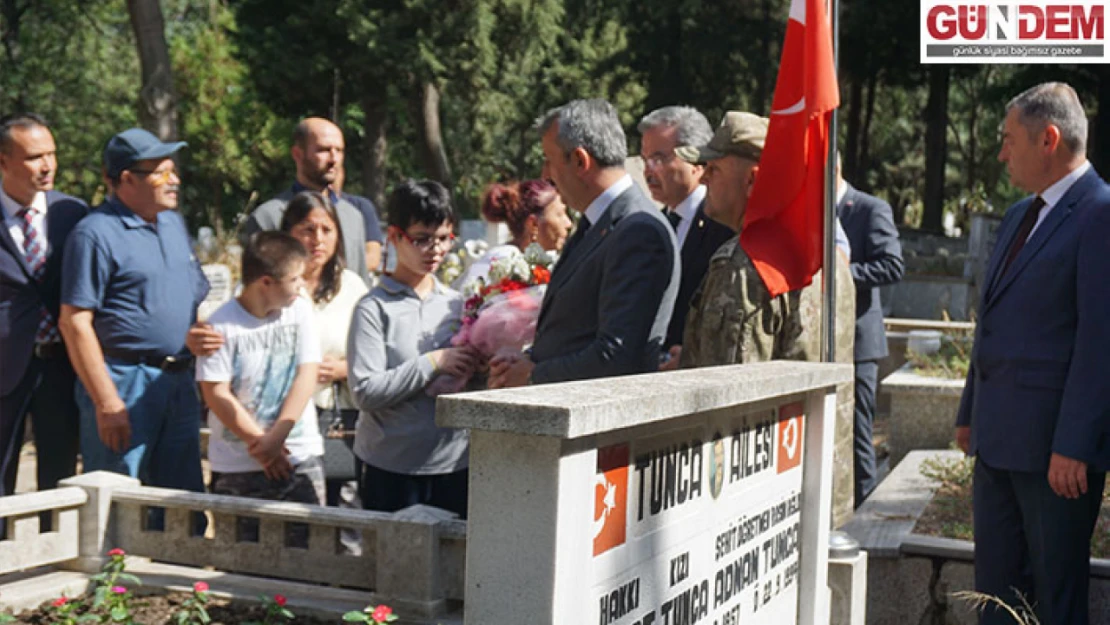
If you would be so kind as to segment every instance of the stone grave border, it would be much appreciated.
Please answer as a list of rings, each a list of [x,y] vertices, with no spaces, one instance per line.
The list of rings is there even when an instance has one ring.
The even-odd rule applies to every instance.
[[[939,485],[920,473],[922,463],[930,458],[953,459],[963,454],[955,450],[916,450],[908,453],[842,529],[858,541],[868,555],[867,579],[868,593],[866,610],[868,625],[904,625],[908,623],[935,622],[923,619],[926,612],[946,615],[946,623],[971,625],[976,622],[972,611],[959,601],[950,597],[951,592],[973,589],[974,542],[913,534],[914,526],[935,494]],[[1110,617],[1110,560],[1091,558],[1091,613]]]

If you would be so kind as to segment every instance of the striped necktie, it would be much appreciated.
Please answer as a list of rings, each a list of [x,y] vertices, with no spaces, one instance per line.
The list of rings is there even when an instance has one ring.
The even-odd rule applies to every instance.
[[[16,215],[21,216],[23,236],[24,258],[36,281],[41,281],[45,272],[47,245],[47,241],[34,225],[33,220],[36,210],[32,207],[25,207]],[[35,339],[39,343],[52,342],[60,340],[55,319],[45,307],[40,307],[40,318]]]

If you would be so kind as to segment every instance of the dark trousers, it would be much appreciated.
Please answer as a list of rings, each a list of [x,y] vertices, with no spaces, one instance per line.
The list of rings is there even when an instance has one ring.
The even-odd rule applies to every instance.
[[[78,410],[72,392],[76,378],[70,362],[63,356],[46,360],[32,357],[23,380],[7,395],[0,398],[0,496],[14,494],[20,451],[24,437],[26,416],[30,412],[35,439],[38,489],[44,490],[56,487],[59,480],[75,475],[79,447]]]
[[[467,518],[468,469],[447,474],[431,475],[412,475],[393,473],[362,462],[359,482],[361,499],[364,509],[388,512],[394,512],[413,505],[421,504],[433,506],[457,513],[463,519]]]
[[[1018,592],[1034,609],[1041,625],[1086,625],[1088,621],[1088,603],[1090,540],[1096,523],[1105,482],[1105,472],[1088,472],[1088,492],[1077,499],[1067,499],[1054,494],[1048,482],[1046,472],[1020,472],[991,468],[979,457],[975,465],[973,491],[975,550],[975,582],[977,591],[999,597],[1014,607],[1022,605]],[[979,620],[982,625],[1013,625],[1013,618],[1000,609],[988,606]]]
[[[875,415],[879,365],[877,361],[856,361],[855,365],[854,408],[854,484],[855,506],[859,507],[877,485],[878,473],[876,458],[873,442],[873,424]]]

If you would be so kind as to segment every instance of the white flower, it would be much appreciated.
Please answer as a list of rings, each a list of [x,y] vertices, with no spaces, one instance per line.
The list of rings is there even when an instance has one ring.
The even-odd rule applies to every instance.
[[[503,279],[510,276],[512,272],[512,262],[515,255],[505,255],[507,256],[496,257],[491,259],[488,275],[491,284],[495,284],[499,282]]]
[[[465,299],[469,299],[480,294],[481,289],[486,285],[482,277],[478,277],[471,280],[464,285],[462,287],[461,291]]]
[[[454,253],[449,253],[444,258],[438,272],[440,280],[445,283],[450,284],[461,275],[463,270],[462,263],[458,255]]]
[[[489,248],[488,242],[480,239],[472,239],[464,242],[462,251],[467,258],[472,262],[485,255]]]
[[[555,258],[553,252],[545,251],[538,243],[532,242],[524,251],[524,259],[529,265],[533,266],[540,265],[538,266],[550,267],[554,262]]]

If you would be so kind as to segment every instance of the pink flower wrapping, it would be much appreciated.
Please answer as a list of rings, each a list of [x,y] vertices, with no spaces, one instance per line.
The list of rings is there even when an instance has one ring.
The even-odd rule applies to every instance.
[[[465,317],[461,328],[451,340],[453,346],[470,345],[478,349],[484,358],[491,358],[500,351],[507,350],[518,352],[525,346],[533,342],[540,309],[547,286],[542,284],[519,289],[506,291],[489,297],[478,310],[476,316]],[[440,375],[427,387],[427,394],[431,396],[460,392],[465,388],[470,378],[462,379],[448,375]]]

